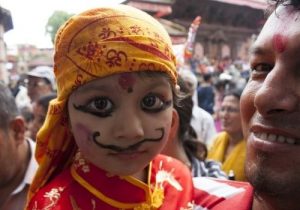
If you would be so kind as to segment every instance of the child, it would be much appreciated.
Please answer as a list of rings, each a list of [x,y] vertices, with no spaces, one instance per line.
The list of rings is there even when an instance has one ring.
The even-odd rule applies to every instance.
[[[58,32],[55,45],[54,69],[56,77],[58,94],[56,99],[51,101],[45,122],[37,136],[37,145],[36,157],[39,163],[39,168],[31,187],[27,209],[79,209],[86,210],[99,209],[103,210],[118,209],[188,209],[192,204],[193,190],[191,176],[187,167],[172,158],[158,155],[166,144],[169,132],[172,127],[173,105],[176,101],[176,88],[177,76],[174,56],[171,49],[171,42],[167,33],[157,21],[142,11],[123,5],[112,8],[92,9],[71,18]]]

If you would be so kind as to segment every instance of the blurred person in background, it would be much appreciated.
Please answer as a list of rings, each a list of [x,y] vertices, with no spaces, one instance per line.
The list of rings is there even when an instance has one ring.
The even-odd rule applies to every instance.
[[[29,138],[31,138],[31,133],[30,129],[32,125],[34,117],[34,115],[33,110],[31,104],[30,106],[26,106],[19,108],[20,110],[20,112],[22,116],[25,121],[25,136]]]
[[[26,83],[27,89],[27,93],[31,100],[31,103],[33,103],[41,97],[41,96],[49,94],[55,92],[55,79],[54,75],[53,70],[51,67],[47,66],[38,66],[27,73],[27,79],[25,85]]]
[[[0,84],[0,162],[1,166],[0,171],[0,210],[19,210],[24,209],[28,190],[34,175],[37,168],[37,163],[34,157],[35,143],[31,140],[25,137],[25,129],[26,123],[20,113],[16,104],[15,99],[8,87],[1,83]]]
[[[197,88],[198,82],[197,78],[193,72],[189,70],[181,70],[180,69],[179,74],[184,82],[186,87],[188,90],[188,94],[192,96],[193,102],[192,113],[192,117],[190,122],[197,135],[197,139],[202,142],[208,147],[210,147],[213,139],[216,135],[217,134],[214,122],[212,115],[197,105],[198,103]]]
[[[15,98],[18,108],[22,109],[22,108],[26,107],[30,107],[30,99],[28,95],[26,85],[23,81],[27,79],[27,75],[25,74],[21,74],[16,76],[13,78],[17,81],[12,81],[10,88]]]
[[[220,111],[221,107],[225,92],[227,84],[227,80],[221,80],[219,77],[218,79],[214,85],[215,94],[214,103],[214,115],[213,115],[216,131],[219,132],[222,130],[221,128]]]
[[[222,162],[222,168],[229,176],[229,172],[232,170],[234,174],[235,180],[245,181],[246,179],[244,172],[244,167],[246,151],[246,142],[243,137],[241,121],[240,106],[240,97],[243,90],[237,89],[231,89],[226,92],[221,106],[220,113],[221,125],[223,132],[219,133],[214,141],[212,146],[209,151],[208,158],[218,161]]]
[[[15,99],[17,106],[21,113],[26,123],[26,137],[30,137],[30,133],[29,128],[31,125],[33,118],[33,114],[31,100],[28,95],[27,90],[26,84],[27,82],[27,76],[26,74],[22,74],[15,77],[16,81],[15,85],[14,82],[10,85],[10,88]]]
[[[30,99],[30,103],[25,106],[21,107],[22,113],[27,122],[27,126],[26,133],[27,136],[32,138],[35,139],[35,137],[31,135],[31,129],[33,121],[34,110],[33,109],[35,105],[34,105],[39,98],[46,95],[55,93],[56,91],[55,84],[55,80],[53,70],[51,67],[47,66],[39,66],[26,73],[24,81],[24,84],[27,91],[27,95]],[[16,97],[17,102],[21,100]],[[28,118],[31,114],[32,118]]]
[[[36,135],[39,129],[40,129],[44,122],[46,117],[49,105],[49,103],[52,99],[56,98],[56,93],[50,93],[52,94],[45,95],[40,97],[33,105],[33,118],[31,124],[29,128],[31,139],[36,140]]]
[[[164,154],[180,160],[189,167],[192,173],[193,177],[203,177],[203,176],[216,178],[227,179],[226,175],[221,169],[221,163],[211,160],[206,160],[207,153],[207,149],[205,144],[197,140],[197,135],[193,128],[191,124],[193,106],[193,102],[190,90],[186,83],[180,75],[179,73],[178,84],[183,98],[181,99],[179,104],[175,104],[174,107],[175,111],[173,115],[173,121],[174,125],[167,144],[164,149],[162,153]]]
[[[214,96],[215,98],[213,83],[212,78],[212,74],[208,73],[207,73],[203,75],[203,80],[197,90],[198,98],[198,106],[202,108],[211,114],[215,113],[214,112],[213,108],[214,106]]]

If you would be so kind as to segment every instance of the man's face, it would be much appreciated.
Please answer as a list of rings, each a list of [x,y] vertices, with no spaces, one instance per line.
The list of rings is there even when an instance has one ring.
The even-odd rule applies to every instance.
[[[34,117],[32,122],[30,126],[31,138],[35,141],[36,139],[36,135],[39,130],[42,126],[45,120],[47,112],[47,110],[45,110],[43,106],[37,103],[34,103],[33,106],[33,113]]]
[[[247,140],[247,148],[246,175],[256,190],[269,194],[277,195],[283,193],[298,196],[300,191],[300,112],[300,11],[296,11],[289,7],[279,7],[276,12],[271,15],[257,39],[251,51],[250,65],[252,70],[250,79],[245,89],[241,98],[241,110],[244,136]]]
[[[44,78],[35,77],[33,76],[29,76],[28,79],[27,87],[28,91],[28,95],[30,98],[32,102],[33,102],[37,100],[43,95],[49,94],[52,92],[51,85],[46,82]]]

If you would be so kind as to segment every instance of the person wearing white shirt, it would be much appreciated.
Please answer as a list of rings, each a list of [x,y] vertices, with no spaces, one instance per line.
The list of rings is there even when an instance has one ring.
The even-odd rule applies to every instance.
[[[197,135],[199,141],[201,141],[207,145],[208,148],[212,144],[213,139],[216,135],[217,134],[214,122],[214,120],[211,114],[206,111],[198,106],[197,103],[198,98],[197,95],[197,86],[198,82],[197,78],[193,72],[189,70],[185,69],[179,71],[179,75],[182,77],[190,91],[193,97],[193,103],[194,103],[192,116],[191,123],[191,124],[195,131]]]

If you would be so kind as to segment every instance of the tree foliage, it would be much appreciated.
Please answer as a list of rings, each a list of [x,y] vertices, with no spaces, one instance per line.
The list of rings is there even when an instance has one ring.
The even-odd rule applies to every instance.
[[[55,11],[49,18],[47,23],[46,26],[46,33],[50,35],[52,42],[53,44],[54,42],[55,36],[60,26],[66,22],[73,14],[70,14],[64,11]]]

